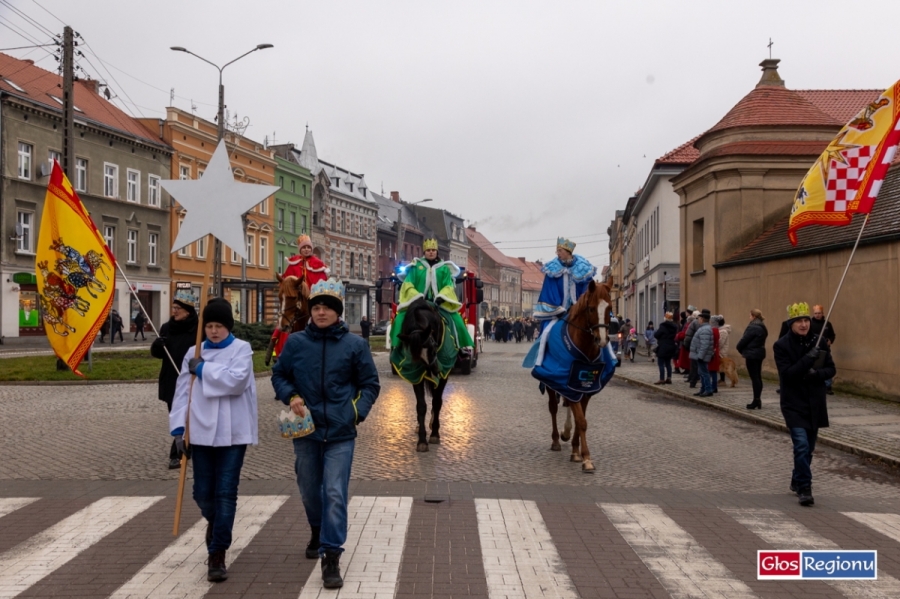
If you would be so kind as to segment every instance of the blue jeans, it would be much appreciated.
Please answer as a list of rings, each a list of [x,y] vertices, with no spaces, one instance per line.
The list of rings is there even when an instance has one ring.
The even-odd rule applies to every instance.
[[[664,359],[657,356],[657,364],[658,364],[660,380],[664,380],[671,379],[672,372],[672,368],[671,359]]]
[[[712,393],[713,388],[710,374],[708,368],[708,363],[702,360],[696,360],[697,370],[701,384],[701,391],[704,393]]]
[[[817,439],[818,429],[791,428],[790,433],[793,444],[794,466],[792,474],[792,481],[798,489],[803,489],[811,486],[812,478],[811,467],[811,463]]]
[[[355,439],[345,441],[325,443],[301,438],[293,441],[295,457],[295,469],[299,489],[306,513],[307,519],[311,527],[321,527],[320,536],[320,555],[326,551],[333,552],[343,552],[342,546],[346,541],[348,522],[348,490],[355,443]]]
[[[235,516],[239,481],[247,445],[238,445],[223,447],[191,445],[194,479],[193,490],[193,497],[205,519],[212,524],[212,540],[208,548],[210,554],[228,549],[232,541],[232,532]]]

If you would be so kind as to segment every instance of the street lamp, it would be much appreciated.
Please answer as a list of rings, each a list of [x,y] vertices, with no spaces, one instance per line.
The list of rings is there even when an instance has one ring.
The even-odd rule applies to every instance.
[[[214,63],[196,54],[181,46],[174,46],[170,48],[172,50],[187,53],[215,67],[219,72],[218,104],[217,123],[217,145],[224,137],[225,125],[224,110],[225,106],[224,99],[224,87],[222,79],[223,70],[229,65],[258,50],[262,50],[275,47],[271,44],[259,44],[255,47],[220,67]],[[216,238],[214,246],[213,289],[216,296],[222,296],[221,253],[221,242]],[[245,310],[244,305],[241,310]]]
[[[403,203],[398,208],[398,255],[401,262],[405,260],[405,253],[403,249],[403,238],[404,234],[402,214]],[[430,202],[433,200],[429,198],[406,204],[409,206],[414,206],[423,203]]]

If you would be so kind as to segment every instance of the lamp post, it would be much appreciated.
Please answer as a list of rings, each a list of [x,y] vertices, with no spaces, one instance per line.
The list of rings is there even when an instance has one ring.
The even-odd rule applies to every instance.
[[[401,262],[405,260],[405,253],[403,250],[403,240],[404,234],[402,212],[403,205],[401,204],[398,208],[398,253],[399,261]],[[423,203],[430,202],[433,200],[429,198],[406,204],[409,206],[414,206]]]
[[[258,44],[257,46],[220,67],[214,63],[180,46],[172,46],[171,50],[187,53],[215,67],[219,73],[217,128],[217,145],[224,137],[225,126],[224,107],[224,87],[222,77],[223,69],[253,52],[275,47],[271,44]],[[221,296],[223,291],[222,285],[221,242],[215,238],[213,262],[213,296]],[[246,307],[242,305],[241,310],[245,311]]]

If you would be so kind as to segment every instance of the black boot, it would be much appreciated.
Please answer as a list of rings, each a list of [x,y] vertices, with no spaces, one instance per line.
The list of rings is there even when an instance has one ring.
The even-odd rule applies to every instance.
[[[320,533],[321,527],[312,526],[311,529],[311,538],[306,547],[305,553],[306,559],[318,559],[318,552],[320,545]]]
[[[327,551],[323,554],[321,566],[322,570],[323,586],[330,589],[335,588],[341,588],[343,585],[343,580],[341,576],[339,563],[341,552]]]
[[[761,409],[761,400],[759,399],[754,399],[751,403],[746,405],[746,409],[750,410],[757,409]]]
[[[213,582],[220,582],[227,579],[227,572],[225,564],[225,559],[226,553],[224,550],[215,552],[209,555],[208,562],[208,581]]]
[[[806,507],[814,505],[814,499],[811,492],[811,487],[804,487],[798,492],[798,496],[799,504]]]

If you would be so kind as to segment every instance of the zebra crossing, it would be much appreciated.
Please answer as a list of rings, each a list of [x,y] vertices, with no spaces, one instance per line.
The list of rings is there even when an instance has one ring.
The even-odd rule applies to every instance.
[[[672,598],[693,597],[740,599],[782,595],[785,588],[801,593],[805,585],[826,584],[835,597],[900,598],[900,515],[892,513],[836,512],[843,530],[854,529],[857,538],[868,538],[894,555],[880,563],[876,581],[776,582],[755,580],[755,562],[736,566],[734,555],[724,556],[721,546],[704,547],[690,531],[682,515],[655,504],[602,502],[579,507],[578,516],[564,532],[559,519],[547,519],[557,507],[519,499],[476,498],[467,509],[446,516],[454,529],[477,529],[477,534],[456,536],[446,565],[416,559],[425,546],[440,544],[442,532],[427,519],[441,509],[405,496],[353,496],[349,504],[348,537],[341,563],[345,584],[339,591],[322,589],[319,565],[311,560],[285,560],[272,536],[297,520],[305,536],[293,539],[294,545],[306,545],[305,519],[287,495],[249,495],[239,498],[233,543],[227,554],[231,580],[216,586],[233,585],[238,596],[266,594],[276,582],[280,595],[311,599],[389,599],[424,595],[422,589],[434,584],[434,594],[472,594],[496,599],[577,598],[593,593],[597,578],[627,576],[628,564],[638,564],[645,576],[627,588],[626,596],[658,597],[660,588]],[[122,580],[73,587],[67,565],[77,564],[88,571],[116,556],[116,546],[104,546],[114,533],[136,518],[154,516],[149,510],[167,507],[163,496],[101,497],[0,553],[0,599],[45,594],[126,599],[174,597],[188,599],[205,597],[215,585],[206,581],[205,521],[199,520],[132,571],[122,567]],[[787,512],[771,509],[722,507],[715,510],[736,532],[756,541],[755,549],[863,549],[867,547],[842,547],[828,536],[832,529],[816,530]],[[613,538],[588,540],[587,522],[604,522],[604,530],[632,552],[612,564],[575,552],[581,542],[588,554]],[[42,499],[34,497],[0,498],[0,524],[7,524],[25,511],[40,512]],[[480,567],[462,566],[455,573],[453,551],[481,557]],[[441,579],[468,581],[468,593],[459,593],[459,581],[440,589]]]

